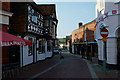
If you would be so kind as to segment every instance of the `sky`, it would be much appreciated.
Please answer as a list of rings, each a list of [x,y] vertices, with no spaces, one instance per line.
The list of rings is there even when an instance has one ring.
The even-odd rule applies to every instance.
[[[78,27],[78,23],[81,22],[84,24],[85,24],[95,19],[95,1],[93,2],[54,2],[55,5],[56,3],[56,12],[58,21],[57,32],[57,38],[65,38],[67,36],[71,35],[73,30],[77,29]],[[50,4],[54,4],[52,3],[47,3]],[[38,4],[40,4],[39,2]]]
[[[85,24],[95,19],[95,2],[59,2],[61,3],[56,3],[57,10],[58,26],[58,31],[57,29],[58,36],[56,37],[60,38],[68,36],[72,34],[72,31],[78,28],[78,23],[81,22],[84,24]]]

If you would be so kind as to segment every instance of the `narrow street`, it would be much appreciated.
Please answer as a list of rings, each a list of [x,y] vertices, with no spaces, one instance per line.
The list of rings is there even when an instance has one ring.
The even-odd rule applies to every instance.
[[[1,59],[0,64],[1,70],[1,74],[0,80],[8,78],[12,79],[21,80],[31,80],[36,79],[40,80],[43,79],[47,80],[52,79],[62,80],[60,79],[68,80],[75,79],[79,80],[84,79],[107,80],[105,79],[112,80],[120,80],[120,0],[111,1],[107,0],[92,0],[88,1],[84,0],[79,0],[75,1],[70,0],[60,1],[53,0],[49,2],[49,0],[25,0],[21,1],[7,0],[1,0],[0,3],[1,7],[0,8],[0,38],[1,56],[0,54]]]
[[[90,65],[88,63],[87,64],[85,60],[81,59],[81,57],[79,56],[74,55],[69,53],[65,53],[65,52],[61,54],[64,56],[64,59],[60,59],[60,55],[56,55],[52,58],[43,62],[38,62],[37,64],[33,64],[25,67],[24,66],[20,73],[17,77],[17,78],[21,78],[31,80],[37,78],[37,79],[44,78],[62,78],[62,79],[66,78],[70,79],[75,78],[97,78],[97,76],[95,74],[94,70],[90,70],[92,69]]]

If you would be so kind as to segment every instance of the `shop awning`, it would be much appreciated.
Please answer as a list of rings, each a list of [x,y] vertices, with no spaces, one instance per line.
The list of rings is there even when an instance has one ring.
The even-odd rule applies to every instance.
[[[72,43],[77,45],[78,44],[96,44],[98,42],[86,42],[82,43]]]
[[[32,42],[30,41],[16,36],[2,31],[0,31],[0,46],[5,46],[18,45],[32,45]]]

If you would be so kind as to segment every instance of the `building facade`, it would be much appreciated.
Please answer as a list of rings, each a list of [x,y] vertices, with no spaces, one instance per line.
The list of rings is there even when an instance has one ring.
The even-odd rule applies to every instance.
[[[13,13],[10,12],[10,4],[9,0],[6,0],[9,2],[0,2],[0,31],[8,32],[9,26],[9,19],[12,15]],[[9,47],[2,47],[2,55],[1,53],[2,58],[0,58],[1,59],[3,60],[0,60],[1,61],[3,62],[0,62],[4,64],[9,62],[9,52],[8,54]],[[3,55],[3,53],[4,53],[4,54]]]
[[[36,3],[32,2],[23,2],[19,3],[15,2],[12,2],[11,5],[11,12],[14,12],[14,14],[11,19],[11,25],[10,32],[13,34],[15,34],[25,39],[32,41],[32,45],[26,46],[21,46],[20,49],[20,65],[23,66],[28,65],[26,64],[34,63],[40,60],[43,60],[49,57],[52,57],[52,48],[53,48],[55,44],[56,34],[57,22],[55,6],[54,4],[48,5],[37,5]],[[18,8],[19,6],[19,10]]]
[[[95,39],[94,41],[94,36],[95,26],[94,28],[96,21],[94,20],[84,25],[81,24],[83,23],[79,23],[79,28],[73,31],[72,34],[72,53],[81,55],[85,58],[92,58],[94,56],[98,57],[97,56],[97,45]]]
[[[109,35],[108,35],[106,44],[107,46],[106,45],[107,54],[105,55],[107,60],[107,64],[113,66],[120,65],[120,46],[119,48],[120,44],[119,46],[120,40],[119,38],[120,34],[119,35],[120,27],[120,2],[118,2],[114,1],[110,2],[107,0],[97,0],[96,7],[96,30],[94,34],[95,34],[95,40],[97,41],[98,47],[98,56],[99,62],[103,62],[104,58],[104,54],[103,53],[104,51],[102,38],[100,34],[100,30],[104,27],[109,31]]]
[[[71,54],[72,52],[72,35],[68,36],[66,36],[66,43],[67,49]]]

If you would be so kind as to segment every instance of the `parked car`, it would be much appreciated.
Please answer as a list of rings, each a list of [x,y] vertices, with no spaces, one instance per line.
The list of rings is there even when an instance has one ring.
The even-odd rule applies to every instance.
[[[53,50],[53,54],[59,54],[60,52],[61,51],[57,48],[54,48]]]

